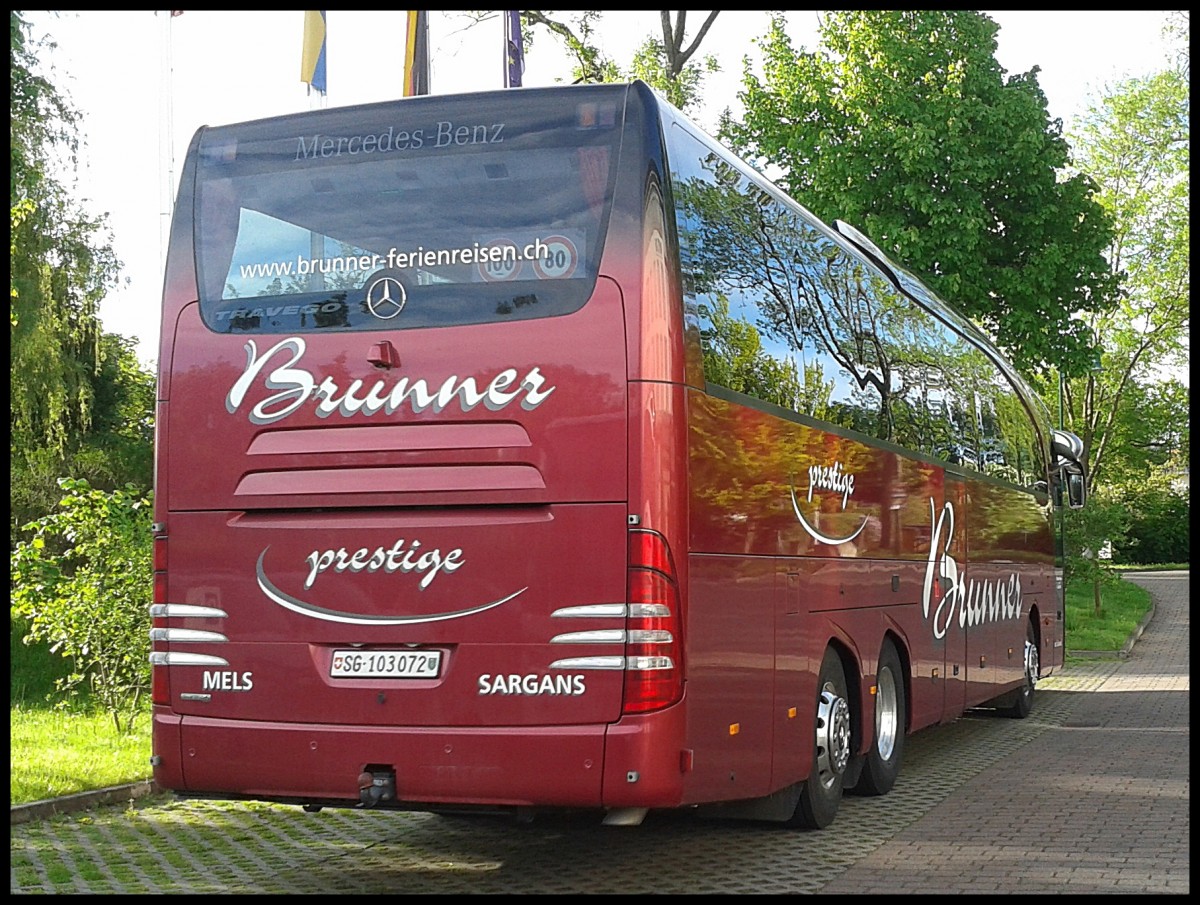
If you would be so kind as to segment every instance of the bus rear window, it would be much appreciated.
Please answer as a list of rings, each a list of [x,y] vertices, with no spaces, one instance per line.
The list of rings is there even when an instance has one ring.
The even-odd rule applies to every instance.
[[[624,99],[623,89],[591,88],[569,94],[521,90],[506,104],[472,105],[472,97],[427,97],[205,130],[199,150],[196,254],[202,314],[210,328],[223,333],[392,329],[479,323],[559,315],[578,310],[591,294],[613,195]]]

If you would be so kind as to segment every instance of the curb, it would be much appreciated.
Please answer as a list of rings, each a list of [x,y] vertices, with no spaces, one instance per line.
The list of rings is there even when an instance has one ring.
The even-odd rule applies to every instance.
[[[1122,645],[1120,651],[1067,651],[1068,657],[1075,657],[1091,659],[1096,659],[1108,657],[1117,657],[1123,660],[1129,657],[1129,652],[1133,651],[1133,647],[1154,617],[1154,604],[1151,600],[1150,609],[1146,610],[1146,615],[1141,617],[1141,621]]]
[[[1155,614],[1155,608],[1153,602],[1119,651],[1068,650],[1067,655],[1072,657],[1093,659],[1110,658],[1116,657],[1125,660],[1129,655],[1134,645],[1144,632]]]
[[[1155,614],[1155,606],[1152,597],[1151,605],[1131,634],[1119,651],[1115,652],[1115,656],[1121,659],[1127,659],[1134,645],[1143,633]],[[1080,658],[1106,658],[1114,656],[1114,651],[1096,651],[1078,650],[1068,652],[1069,656]],[[1154,574],[1166,574],[1164,573],[1150,573]]]
[[[45,819],[58,815],[82,811],[96,806],[107,805],[125,801],[129,802],[161,791],[152,779],[134,783],[118,785],[56,798],[12,806],[10,825]]]
[[[1152,619],[1155,613],[1155,607],[1152,600],[1151,606],[1141,620],[1133,632],[1119,651],[1118,656],[1123,659],[1128,657],[1135,643],[1141,636]]]

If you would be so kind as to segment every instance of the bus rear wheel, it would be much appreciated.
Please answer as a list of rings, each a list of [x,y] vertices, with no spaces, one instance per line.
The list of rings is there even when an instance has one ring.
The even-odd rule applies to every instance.
[[[901,767],[905,742],[906,708],[905,685],[901,662],[894,644],[891,640],[886,640],[881,650],[876,678],[874,737],[870,750],[867,754],[859,780],[852,790],[856,795],[885,795],[894,785]]]
[[[1040,674],[1040,664],[1036,633],[1032,619],[1027,624],[1027,629],[1024,653],[1024,680],[1020,689],[1015,692],[1011,702],[1001,708],[1006,715],[1018,719],[1024,719],[1032,711],[1036,684]]]
[[[820,829],[832,824],[842,797],[845,772],[851,757],[851,713],[844,668],[836,651],[830,648],[825,652],[819,676],[815,718],[812,769],[803,786],[797,807],[788,825],[812,829]]]

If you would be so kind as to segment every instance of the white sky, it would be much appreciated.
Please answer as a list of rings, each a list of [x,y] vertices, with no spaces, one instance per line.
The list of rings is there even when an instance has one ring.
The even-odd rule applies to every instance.
[[[77,195],[92,213],[107,213],[117,255],[124,265],[122,284],[101,306],[104,329],[138,339],[138,357],[147,365],[157,360],[164,234],[183,156],[197,128],[308,110],[319,103],[299,79],[303,12],[239,12],[189,11],[178,17],[140,12],[27,13],[35,38],[46,34],[59,46],[49,58],[55,83],[84,115],[80,134],[84,142]],[[1047,11],[987,12],[1000,26],[997,58],[1009,75],[1037,66],[1051,115],[1067,123],[1085,110],[1087,99],[1118,79],[1157,71],[1167,64],[1162,31],[1165,11],[1067,12]],[[401,96],[406,12],[328,12],[327,72],[329,108],[391,99]],[[462,13],[430,12],[431,86],[434,93],[502,88],[502,27],[498,18],[466,30]],[[759,60],[754,40],[767,31],[767,12],[722,12],[698,52],[717,56],[723,70],[706,81],[705,105],[692,116],[711,129],[726,105],[737,111],[743,56]],[[597,42],[623,67],[645,35],[660,33],[658,12],[605,12]],[[541,86],[569,79],[570,66],[554,37],[539,28],[533,48],[527,47],[524,85]],[[817,47],[816,12],[786,13],[795,47]],[[691,11],[688,18],[689,40],[707,14]]]

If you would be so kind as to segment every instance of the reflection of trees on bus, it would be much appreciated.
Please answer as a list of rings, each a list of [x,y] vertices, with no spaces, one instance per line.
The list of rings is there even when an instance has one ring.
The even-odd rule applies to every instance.
[[[794,359],[777,359],[763,349],[759,332],[751,323],[729,316],[728,298],[719,292],[714,295],[712,305],[701,305],[701,316],[709,326],[700,332],[705,349],[705,377],[707,381],[792,409],[804,394]]]
[[[1025,486],[1045,478],[1034,429],[1011,385],[993,360],[945,319],[901,294],[887,277],[856,259],[803,211],[767,192],[727,160],[684,133],[675,132],[679,148],[691,151],[672,160],[681,258],[688,300],[700,321],[706,380],[873,437]]]

